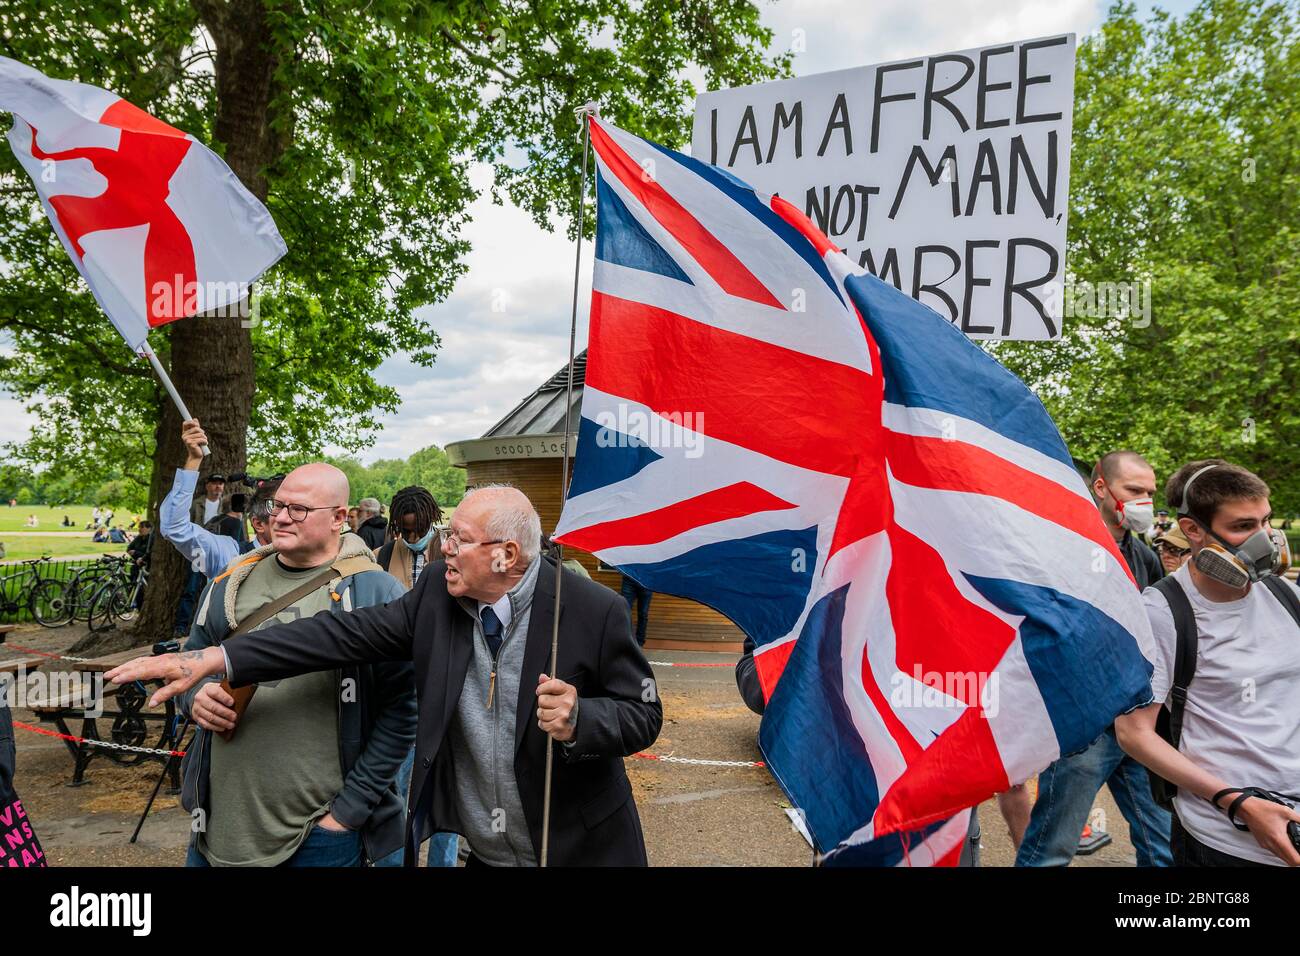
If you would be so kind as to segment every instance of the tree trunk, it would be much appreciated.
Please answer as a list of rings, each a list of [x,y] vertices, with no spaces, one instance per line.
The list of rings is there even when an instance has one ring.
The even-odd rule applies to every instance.
[[[194,4],[214,41],[217,102],[214,137],[230,168],[259,200],[266,201],[268,188],[264,170],[282,154],[291,139],[290,125],[281,133],[271,131],[272,103],[278,91],[274,77],[283,52],[270,47],[263,0],[231,0],[227,4],[196,0]],[[170,324],[170,374],[191,413],[199,419],[208,437],[212,454],[202,465],[201,474],[243,472],[246,466],[246,437],[255,385],[251,333],[237,317],[199,316]],[[169,638],[190,564],[159,534],[152,547],[150,583],[135,634],[139,645]],[[170,488],[175,470],[183,464],[184,450],[179,438],[181,418],[170,399],[163,401],[154,456],[150,499],[160,501]]]

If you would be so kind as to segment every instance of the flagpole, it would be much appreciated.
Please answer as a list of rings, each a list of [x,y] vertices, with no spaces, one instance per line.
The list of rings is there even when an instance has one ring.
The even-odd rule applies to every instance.
[[[189,421],[193,418],[171,380],[169,375],[147,342],[143,346],[142,353],[150,362],[155,372],[177,408],[183,421]],[[205,444],[200,447],[202,452],[205,457],[210,454],[210,448]]]
[[[575,247],[575,259],[564,424],[564,440],[561,457],[561,508],[567,496],[571,447],[571,418],[581,255],[586,197],[590,135],[590,117],[598,115],[598,103],[589,101],[574,111],[582,125],[582,172],[579,199],[579,213]],[[554,754],[554,741],[548,743],[546,754],[540,866],[545,868],[548,862],[550,813]],[[556,678],[558,667],[558,645],[563,562],[563,544],[557,544],[555,587],[555,606],[552,625],[551,653],[548,674],[552,679]]]

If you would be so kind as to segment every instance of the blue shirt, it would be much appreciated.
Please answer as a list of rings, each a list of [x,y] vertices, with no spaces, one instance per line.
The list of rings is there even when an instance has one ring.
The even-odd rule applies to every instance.
[[[191,564],[192,568],[210,578],[214,577],[241,553],[239,542],[229,536],[213,534],[189,520],[190,510],[198,478],[198,470],[177,469],[172,490],[160,504],[159,513],[160,532]]]

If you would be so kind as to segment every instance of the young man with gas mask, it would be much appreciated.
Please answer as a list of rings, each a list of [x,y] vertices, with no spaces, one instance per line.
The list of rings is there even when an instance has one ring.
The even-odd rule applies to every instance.
[[[1108,786],[1129,828],[1138,866],[1172,866],[1170,840],[1171,814],[1153,799],[1147,769],[1121,749],[1111,726],[1085,751],[1058,759],[1038,776],[1038,795],[1016,858],[1016,866],[1066,866],[1073,859],[1095,798],[1103,785]],[[1159,558],[1138,536],[1151,528],[1154,522],[1153,498],[1157,479],[1151,466],[1136,452],[1121,449],[1103,456],[1091,472],[1090,489],[1105,525],[1132,572],[1137,588],[1143,589],[1164,575]]]
[[[1280,576],[1286,565],[1270,522],[1269,487],[1251,472],[1217,458],[1189,463],[1169,480],[1165,498],[1178,509],[1178,523],[1191,547],[1191,560],[1143,595],[1152,631],[1150,643],[1143,638],[1142,650],[1152,663],[1154,703],[1117,718],[1116,727],[1122,747],[1161,777],[1165,791],[1175,787],[1172,845],[1177,866],[1300,865],[1300,740],[1300,590]]]

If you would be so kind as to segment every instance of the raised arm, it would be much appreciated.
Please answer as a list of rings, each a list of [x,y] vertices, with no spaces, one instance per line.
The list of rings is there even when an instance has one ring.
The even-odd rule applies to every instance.
[[[183,424],[182,439],[187,451],[187,459],[184,467],[176,472],[171,492],[164,498],[159,507],[159,531],[190,562],[198,562],[198,570],[210,578],[215,576],[239,554],[238,543],[228,536],[212,534],[190,520],[190,510],[198,477],[198,470],[203,458],[200,450],[207,438],[195,419]]]

